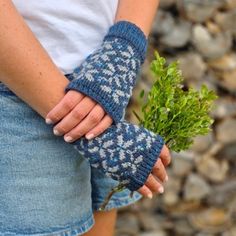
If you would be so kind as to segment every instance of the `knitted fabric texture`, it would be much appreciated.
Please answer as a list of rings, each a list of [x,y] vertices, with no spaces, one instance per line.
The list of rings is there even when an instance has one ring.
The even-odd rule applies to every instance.
[[[142,127],[128,123],[125,121],[121,121],[120,123],[114,124],[110,127],[102,134],[91,140],[89,140],[82,138],[73,143],[75,147],[84,157],[88,159],[92,167],[100,169],[108,176],[118,181],[132,191],[139,189],[146,181],[159,156],[164,143],[163,139],[159,136],[149,131]]]
[[[115,122],[119,122],[124,117],[125,109],[129,101],[134,86],[136,82],[137,75],[144,60],[147,46],[147,39],[141,30],[135,25],[125,21],[121,21],[112,26],[104,39],[101,47],[96,51],[87,57],[85,61],[78,67],[74,70],[73,75],[74,79],[69,84],[66,89],[66,91],[72,89],[83,93],[97,101],[113,119]]]

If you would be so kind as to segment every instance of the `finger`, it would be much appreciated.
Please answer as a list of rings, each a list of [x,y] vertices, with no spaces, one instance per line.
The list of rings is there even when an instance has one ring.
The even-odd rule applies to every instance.
[[[152,199],[153,195],[151,190],[145,185],[142,186],[142,187],[138,189],[138,192],[145,197],[147,197],[151,199]]]
[[[145,184],[152,192],[156,193],[160,192],[158,193],[162,193],[164,192],[164,188],[163,187],[152,174],[150,174],[147,179],[145,183]]]
[[[88,132],[94,127],[101,121],[105,114],[105,112],[102,107],[98,104],[97,104],[85,118],[73,129],[64,136],[65,141],[68,142],[72,142],[78,139],[84,135]]]
[[[158,178],[161,182],[166,182],[168,179],[168,177],[164,166],[161,159],[159,158],[156,163],[152,170],[152,174]]]
[[[48,124],[52,124],[56,123],[60,120],[67,114],[82,100],[84,96],[83,94],[76,91],[70,90],[72,91],[67,92],[60,102],[47,114],[46,119],[46,123]]]
[[[160,155],[160,159],[161,157],[162,162],[164,165],[165,166],[169,165],[171,161],[171,157],[170,152],[166,145],[164,145],[162,149]]]
[[[102,133],[109,127],[110,127],[113,122],[112,118],[108,115],[105,115],[99,124],[96,126],[86,134],[86,138],[90,140],[91,139],[95,137],[96,137]]]
[[[54,127],[53,131],[55,135],[63,135],[69,132],[70,131],[79,124],[96,105],[96,102],[87,96],[83,98],[80,103],[76,105],[72,111],[68,114]]]

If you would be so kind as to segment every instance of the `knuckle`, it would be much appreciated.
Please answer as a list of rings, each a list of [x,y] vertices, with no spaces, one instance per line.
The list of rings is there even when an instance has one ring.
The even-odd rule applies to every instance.
[[[100,121],[100,117],[96,114],[90,114],[90,116],[89,117],[92,123],[98,123]]]
[[[74,138],[72,139],[77,139],[83,136],[84,134],[84,133],[76,131],[76,132],[71,133],[71,135],[70,136]]]
[[[159,165],[155,165],[154,167],[154,171],[159,172],[160,170],[160,169]]]
[[[66,110],[72,110],[74,106],[74,104],[73,100],[70,99],[66,99],[63,104],[63,105]]]
[[[163,181],[165,179],[166,175],[164,172],[162,173],[160,173],[160,179]]]
[[[76,119],[82,119],[84,116],[83,112],[80,112],[82,111],[78,109],[74,109],[71,114],[72,114],[72,117]]]

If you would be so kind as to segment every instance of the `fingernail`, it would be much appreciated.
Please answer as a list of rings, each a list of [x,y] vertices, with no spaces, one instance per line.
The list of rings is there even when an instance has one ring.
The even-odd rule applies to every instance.
[[[45,120],[46,124],[53,124],[53,121],[51,119],[47,118]]]
[[[160,188],[159,186],[158,192],[160,193],[164,193],[164,189],[162,185]]]
[[[65,136],[67,137],[64,137],[64,140],[67,142],[72,142],[73,140],[73,138],[69,136]]]
[[[168,179],[168,175],[167,174],[164,181],[167,182],[169,178]]]
[[[154,198],[153,197],[153,194],[151,193],[150,193],[146,196],[150,199]]]
[[[63,135],[56,129],[53,129],[53,131],[54,135],[59,136]]]
[[[91,139],[94,137],[94,134],[88,134],[90,135],[86,135],[86,139],[90,140]]]

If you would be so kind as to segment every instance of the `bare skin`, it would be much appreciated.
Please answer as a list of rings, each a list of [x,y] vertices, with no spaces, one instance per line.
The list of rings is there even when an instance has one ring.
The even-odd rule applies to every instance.
[[[42,47],[15,8],[11,1],[7,0],[0,0],[0,80],[5,84],[18,96],[27,103],[44,118],[65,96],[64,89],[68,83],[67,79],[59,70],[52,61],[45,50]],[[121,0],[117,14],[117,20],[128,20],[140,26],[146,34],[148,34],[158,1],[151,0],[147,2],[140,0]],[[169,150],[165,147],[162,151],[161,155],[146,183],[139,191],[142,195],[150,197],[154,193],[160,192],[161,183],[166,179],[165,167],[170,161]],[[100,235],[102,226],[98,224],[101,220],[103,226],[112,225],[115,220],[116,212],[114,211],[103,213],[99,212],[95,214],[96,223],[90,235]],[[142,9],[142,15],[147,14],[145,17],[145,22],[140,22],[140,9]],[[113,229],[109,230],[103,228],[108,232],[101,235],[107,236],[112,235]],[[157,177],[160,181],[156,181]],[[95,103],[94,107],[98,105]]]
[[[113,210],[106,212],[95,212],[94,216],[95,218],[95,222],[96,222],[94,226],[91,230],[84,234],[84,236],[100,236],[98,235],[106,236],[110,236],[114,235],[116,221],[117,215],[117,210],[113,209]]]

